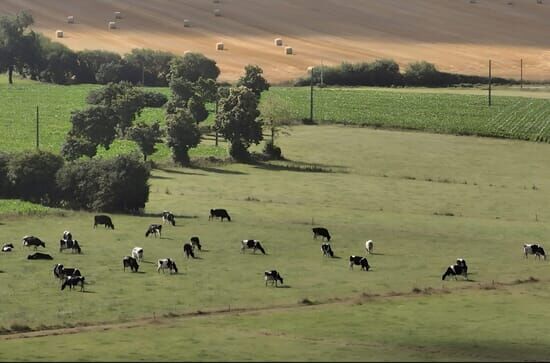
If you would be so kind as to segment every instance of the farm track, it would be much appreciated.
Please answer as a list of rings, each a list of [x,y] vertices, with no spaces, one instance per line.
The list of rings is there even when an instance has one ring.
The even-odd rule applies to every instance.
[[[357,296],[350,296],[343,298],[330,298],[326,300],[309,303],[286,304],[262,307],[232,308],[204,311],[188,312],[179,314],[171,313],[166,313],[158,317],[144,317],[125,322],[108,322],[88,324],[84,323],[75,327],[59,328],[45,328],[24,332],[8,333],[0,334],[0,341],[75,334],[90,332],[135,328],[150,325],[174,324],[179,321],[196,318],[222,316],[233,316],[272,312],[276,312],[341,304],[349,305],[386,299],[395,299],[447,294],[465,291],[488,291],[515,286],[525,283],[539,283],[550,282],[550,280],[542,280],[530,278],[523,280],[517,280],[510,282],[477,283],[462,287],[457,287],[451,290],[445,287],[439,288],[428,287],[423,289],[414,288],[411,292],[390,292],[383,294],[373,294],[363,293]]]

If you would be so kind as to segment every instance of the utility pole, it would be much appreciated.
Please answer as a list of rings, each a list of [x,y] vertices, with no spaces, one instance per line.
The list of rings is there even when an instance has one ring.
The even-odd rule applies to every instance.
[[[488,101],[490,107],[492,104],[491,100],[492,82],[492,64],[490,59],[489,62],[489,80],[488,97]]]
[[[520,87],[522,90],[523,86],[523,59],[520,59]]]
[[[311,67],[310,68],[311,73],[310,78],[310,122],[313,123],[313,69],[315,68]]]
[[[39,150],[39,107],[37,104],[36,109],[36,149]]]
[[[215,146],[218,146],[218,131],[216,126],[215,131]],[[218,97],[216,97],[215,106],[215,112],[217,118],[218,110]]]

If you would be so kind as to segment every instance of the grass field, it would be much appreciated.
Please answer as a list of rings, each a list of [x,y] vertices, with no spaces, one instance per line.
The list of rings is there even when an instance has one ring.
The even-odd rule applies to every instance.
[[[288,160],[277,164],[211,166],[207,168],[155,170],[145,216],[112,215],[116,230],[92,229],[93,214],[81,212],[0,218],[0,241],[16,243],[16,252],[0,255],[0,302],[0,328],[13,331],[59,329],[39,332],[48,336],[21,339],[23,335],[0,335],[0,360],[187,360],[415,360],[531,360],[548,358],[550,340],[544,330],[548,315],[544,307],[550,292],[550,263],[522,257],[522,244],[531,240],[546,244],[550,220],[548,187],[550,154],[548,144],[505,140],[329,126],[297,126],[279,141]],[[54,263],[80,267],[88,282],[86,293],[61,291],[51,272]],[[20,238],[31,233],[46,241],[46,251],[54,256],[54,261],[26,261]],[[162,239],[143,237],[149,223],[158,223],[162,209],[172,210],[177,215],[177,227],[165,227]],[[470,267],[470,281],[441,281],[441,273],[458,257],[465,257]],[[331,231],[335,259],[322,258],[318,242],[312,239],[311,226],[322,225]],[[348,270],[347,256],[364,254],[365,239],[375,240],[375,254],[368,257],[372,271]],[[138,273],[122,272],[121,260],[135,245],[145,248],[145,260]],[[57,252],[56,245],[64,229],[70,229],[83,248],[83,255]],[[197,234],[207,252],[199,252],[200,259],[186,260],[182,253],[182,243]],[[181,272],[176,275],[158,274],[152,262],[161,257],[174,257]],[[259,238],[269,254],[240,254],[240,239]],[[285,279],[285,288],[264,287],[263,270],[277,268]],[[228,208],[233,222],[207,221],[209,208]],[[69,332],[75,349],[65,348]],[[521,284],[532,277],[539,282]],[[219,310],[219,315],[199,314]]]

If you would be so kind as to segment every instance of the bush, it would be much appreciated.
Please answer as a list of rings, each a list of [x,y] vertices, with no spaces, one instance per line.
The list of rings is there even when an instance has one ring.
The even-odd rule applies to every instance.
[[[0,153],[0,197],[10,197],[11,191],[10,185],[8,177],[8,165],[10,158],[10,154]]]
[[[143,92],[144,103],[144,107],[159,108],[165,105],[168,100],[167,96],[163,94],[158,92],[149,91],[147,92]]]
[[[231,157],[237,161],[245,162],[250,160],[250,154],[248,150],[243,144],[239,142],[236,142],[231,144],[229,153]]]
[[[263,150],[263,153],[270,158],[275,159],[282,159],[282,153],[281,148],[277,146],[270,140],[266,142],[266,143]]]

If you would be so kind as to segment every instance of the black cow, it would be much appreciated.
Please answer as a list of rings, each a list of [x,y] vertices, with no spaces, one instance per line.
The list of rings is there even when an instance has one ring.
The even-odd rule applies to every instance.
[[[61,291],[65,289],[68,285],[71,291],[73,287],[78,285],[79,283],[81,286],[81,291],[85,291],[84,290],[85,277],[81,276],[76,276],[72,275],[74,276],[67,276],[64,281],[61,287]]]
[[[37,252],[27,256],[27,259],[32,260],[53,260],[53,258],[51,255],[43,253]]]
[[[105,228],[110,228],[114,230],[115,229],[111,219],[109,216],[105,215],[97,215],[95,216],[94,217],[94,227],[95,229],[98,224],[103,224]]]
[[[457,279],[457,275],[463,275],[467,281],[468,278],[467,275],[468,268],[465,260],[461,258],[457,259],[456,264],[449,266],[445,272],[442,276],[442,280],[445,280],[446,277],[451,275],[455,277],[455,281]]]
[[[183,250],[186,257],[189,258],[190,255],[193,258],[195,258],[195,256],[193,252],[193,247],[191,243],[185,243],[183,246]]]
[[[160,236],[161,238],[162,225],[158,224],[151,224],[145,234],[145,237],[147,237],[151,234],[152,234],[156,237],[158,233],[159,238]]]
[[[318,235],[319,236],[322,236],[323,240],[326,238],[326,240],[330,242],[331,237],[327,229],[322,227],[315,227],[317,228],[312,228],[313,234],[313,238],[316,239]]]
[[[529,253],[530,254],[534,255],[540,259],[542,256],[546,261],[546,256],[545,251],[541,245],[535,244],[524,244],[524,250],[525,258],[528,258]]]
[[[10,252],[14,249],[14,245],[11,243],[7,243],[2,246],[2,252]]]
[[[67,277],[72,276],[81,276],[81,273],[78,268],[66,268],[61,264],[56,264],[54,267],[53,272],[55,277],[62,280]]]
[[[324,243],[321,245],[321,249],[323,253],[323,256],[327,256],[334,257],[334,254],[331,247],[329,243]]]
[[[175,226],[175,215],[168,211],[163,211],[162,216],[163,223],[164,225],[167,221],[168,222],[174,226]]]
[[[253,253],[255,253],[257,249],[261,251],[264,255],[266,254],[265,250],[261,244],[259,240],[254,240],[248,239],[250,240],[242,240],[241,243],[241,252],[244,253],[246,248],[247,249],[253,249]]]
[[[45,243],[38,238],[33,236],[24,236],[22,240],[23,246],[30,247],[30,246],[34,246],[34,250],[38,249],[36,248],[40,246],[41,246],[45,248]]]
[[[225,209],[211,209],[210,212],[209,220],[211,220],[215,218],[221,218],[221,220],[222,222],[225,217],[230,223],[231,219],[231,218],[228,213]]]
[[[267,283],[270,282],[272,286],[274,283],[276,287],[277,285],[277,281],[280,281],[281,284],[283,284],[283,279],[281,275],[275,270],[271,270],[269,271],[265,271],[264,274],[265,286],[267,286]]]
[[[359,256],[353,256],[353,255],[349,257],[350,264],[350,268],[353,269],[353,266],[356,265],[360,265],[362,270],[368,271],[370,268],[370,264],[369,266],[368,261],[365,257]]]
[[[128,256],[124,256],[123,259],[123,270],[124,272],[126,267],[130,267],[131,271],[134,272],[138,272],[138,270],[139,266],[137,261],[134,257]]]
[[[199,237],[195,236],[194,236],[190,238],[190,239],[193,249],[196,247],[200,252],[202,248],[202,247],[200,243]]]

